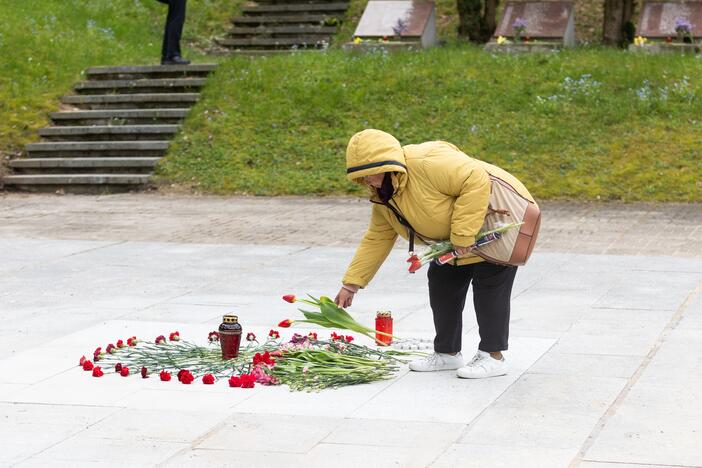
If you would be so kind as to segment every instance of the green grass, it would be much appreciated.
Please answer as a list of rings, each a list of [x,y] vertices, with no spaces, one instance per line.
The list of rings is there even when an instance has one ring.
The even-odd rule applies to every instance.
[[[648,56],[598,48],[574,50],[552,55],[494,56],[469,46],[454,46],[417,53],[350,55],[336,50],[324,55],[300,55],[257,60],[231,59],[223,62],[160,170],[162,178],[204,192],[265,195],[350,193],[358,189],[344,178],[344,150],[350,135],[367,127],[383,129],[395,135],[404,144],[436,139],[449,140],[474,156],[502,166],[522,179],[538,198],[598,200],[702,201],[702,59],[672,55]]]
[[[350,135],[370,126],[394,133],[404,144],[439,138],[452,141],[472,155],[502,166],[520,176],[539,199],[702,201],[702,58],[675,56],[647,56],[589,47],[552,55],[493,56],[468,45],[454,45],[421,53],[350,55],[334,49],[329,54],[300,55],[251,60],[239,58],[224,59],[160,169],[160,179],[202,192],[264,194],[352,194],[359,188],[344,181],[344,150]],[[37,139],[36,129],[47,124],[47,113],[58,109],[60,96],[69,93],[85,68],[97,65],[157,63],[166,7],[153,0],[0,0],[0,157],[19,152],[24,144]],[[186,55],[199,61],[213,60],[206,55],[212,36],[223,34],[242,0],[190,0],[184,39]],[[452,43],[452,0],[438,1],[440,36]],[[336,45],[351,37],[354,21],[345,23]],[[365,0],[352,0],[351,16],[359,15]]]
[[[81,72],[90,66],[103,65],[157,63],[160,59],[161,40],[167,7],[154,0],[0,0],[0,122],[0,153],[16,153],[25,144],[36,139],[36,129],[47,124],[47,113],[58,109],[60,96],[70,93],[73,84],[81,78]],[[185,56],[203,61],[203,50],[211,45],[211,35],[223,33],[240,0],[189,0],[183,43]]]

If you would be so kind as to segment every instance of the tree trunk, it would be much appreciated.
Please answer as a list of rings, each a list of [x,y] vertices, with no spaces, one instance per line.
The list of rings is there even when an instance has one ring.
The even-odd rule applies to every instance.
[[[456,0],[456,3],[459,16],[458,35],[471,41],[477,43],[484,43],[488,41],[494,32],[496,25],[496,13],[499,0]]]
[[[634,0],[604,0],[603,38],[603,43],[609,45],[624,46],[628,41],[628,36],[625,32],[632,20],[634,7]]]

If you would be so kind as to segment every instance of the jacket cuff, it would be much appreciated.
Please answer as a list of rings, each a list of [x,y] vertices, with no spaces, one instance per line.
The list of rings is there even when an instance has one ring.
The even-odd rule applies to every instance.
[[[363,289],[368,283],[359,277],[349,276],[345,276],[342,280],[342,284],[353,284],[359,286],[359,289]]]

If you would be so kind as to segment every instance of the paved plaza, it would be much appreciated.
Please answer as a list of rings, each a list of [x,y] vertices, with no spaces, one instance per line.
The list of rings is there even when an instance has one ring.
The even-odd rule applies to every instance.
[[[514,289],[508,375],[479,381],[458,380],[453,372],[411,373],[404,367],[393,380],[315,393],[290,392],[284,387],[229,388],[223,380],[211,386],[107,375],[97,380],[77,366],[78,358],[117,339],[135,335],[148,339],[177,330],[184,339],[204,343],[226,312],[237,312],[245,330],[264,335],[283,318],[297,318],[296,308],[279,299],[285,293],[333,295],[368,221],[369,203],[351,198],[233,198],[145,194],[96,197],[4,194],[0,202],[0,466],[130,466],[480,467],[591,468],[702,467],[702,206],[545,203],[542,236],[530,263],[519,271]],[[392,310],[398,336],[431,339],[433,327],[424,272],[407,274],[405,245],[399,242],[372,284],[358,295],[351,311],[360,322],[371,324],[377,310]],[[479,341],[470,300],[464,315],[464,356],[470,359]]]

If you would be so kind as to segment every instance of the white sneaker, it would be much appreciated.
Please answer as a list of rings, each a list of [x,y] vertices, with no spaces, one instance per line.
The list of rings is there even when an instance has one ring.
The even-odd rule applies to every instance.
[[[492,358],[488,352],[478,350],[476,354],[466,366],[457,370],[457,374],[458,378],[476,379],[499,376],[507,374],[507,366],[504,357],[499,360]]]
[[[464,364],[464,360],[460,352],[455,355],[435,352],[424,358],[415,360],[410,362],[409,365],[410,370],[418,372],[428,372],[448,370],[455,370],[461,368]]]

